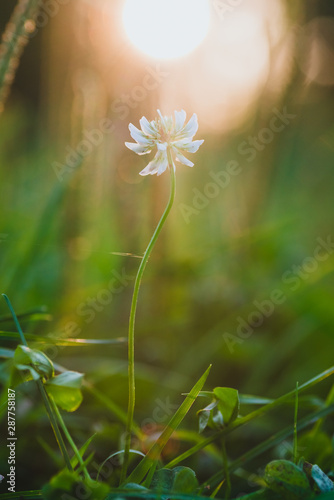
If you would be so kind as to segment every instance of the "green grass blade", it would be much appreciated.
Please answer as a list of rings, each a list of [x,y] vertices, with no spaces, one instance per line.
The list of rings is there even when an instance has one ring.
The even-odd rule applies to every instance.
[[[79,450],[79,452],[82,458],[83,458],[84,455],[89,446],[93,440],[96,436],[96,433],[94,433],[84,444]],[[78,460],[76,456],[74,455],[71,460],[71,464],[74,470],[76,468],[78,464]]]
[[[32,491],[27,491],[11,493],[5,493],[1,494],[1,500],[19,500],[23,499],[30,500],[39,500],[43,498],[42,493],[41,491],[37,490],[30,490]]]
[[[40,307],[42,308],[32,310],[25,313],[17,314],[17,318],[22,321],[50,321],[53,319],[52,315],[46,312],[44,307]],[[8,314],[9,315],[0,315],[0,323],[12,322],[13,320],[12,316]]]
[[[175,430],[176,430],[183,420],[193,404],[199,393],[203,387],[211,369],[211,364],[195,385],[185,399],[171,419],[158,439],[152,446],[143,460],[138,465],[130,475],[126,482],[140,483],[142,481],[152,465],[152,463],[160,457],[161,452]]]
[[[113,339],[86,339],[66,338],[51,336],[51,337],[25,333],[25,338],[31,341],[49,345],[68,346],[78,346],[103,345],[108,345],[123,344],[127,342],[127,340],[125,337],[121,337]],[[0,341],[15,341],[20,340],[20,335],[16,332],[0,331]]]
[[[295,407],[294,418],[294,431],[293,450],[293,461],[296,465],[298,460],[297,457],[297,450],[298,438],[297,431],[298,411],[298,381],[296,384]]]
[[[24,253],[22,259],[14,270],[9,280],[9,285],[6,287],[8,296],[14,295],[18,295],[19,286],[26,278],[31,269],[33,269],[40,256],[40,254],[53,226],[53,223],[59,211],[59,207],[65,197],[70,180],[75,174],[83,162],[83,157],[79,156],[70,173],[66,178],[66,182],[57,182],[48,197],[46,203],[29,244]]]
[[[252,412],[247,415],[236,420],[227,427],[220,431],[205,439],[200,443],[197,444],[170,462],[165,467],[170,469],[204,448],[213,442],[252,420],[267,413],[267,412],[291,399],[294,400],[295,396],[295,389],[280,397],[274,401]],[[334,367],[331,367],[300,386],[298,390],[299,393],[314,386],[334,374]]]
[[[57,468],[61,469],[63,466],[63,460],[61,456],[53,450],[53,449],[49,444],[49,443],[39,436],[37,436],[37,441],[52,460],[57,467]]]
[[[277,445],[285,439],[293,435],[294,431],[294,426],[291,425],[287,427],[253,448],[234,461],[229,466],[229,471],[232,472],[240,467],[241,467],[266,451]],[[297,423],[297,430],[300,431],[309,425],[330,414],[334,413],[334,404],[326,407],[321,410],[306,416]],[[214,486],[216,484],[220,482],[224,479],[224,473],[220,471],[202,485],[203,488],[208,485]]]
[[[215,498],[218,493],[220,490],[224,482],[224,481],[225,480],[221,481],[213,492],[210,496],[210,498]]]

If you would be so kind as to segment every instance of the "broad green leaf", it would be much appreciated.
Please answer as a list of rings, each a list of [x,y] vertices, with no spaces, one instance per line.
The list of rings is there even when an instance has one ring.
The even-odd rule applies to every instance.
[[[28,347],[23,345],[19,345],[16,349],[14,355],[14,363],[16,366],[21,365],[29,365],[33,367],[40,375],[48,378],[52,377],[54,373],[54,369],[52,361],[41,351],[35,349],[31,349]]]
[[[168,492],[172,491],[174,479],[174,474],[172,470],[170,469],[166,469],[162,468],[154,473],[151,484],[150,488],[157,491],[158,492]]]
[[[47,381],[45,385],[48,394],[52,396],[56,404],[66,411],[73,412],[80,406],[83,398],[81,389],[83,378],[83,374],[76,372],[68,371],[54,377]]]
[[[302,498],[306,499],[312,495],[312,491],[306,474],[296,465],[294,463],[287,460],[276,460],[267,464],[265,471],[265,480],[269,488],[273,491],[282,495],[285,500],[298,500]]]
[[[181,423],[193,404],[198,394],[201,390],[209,374],[211,368],[211,364],[209,367],[194,386],[184,401],[173,416],[160,436],[150,449],[147,454],[130,475],[126,482],[140,483],[142,481],[152,465],[160,456],[163,449],[173,433]]]
[[[48,378],[52,377],[54,373],[54,369],[52,361],[42,352],[35,349],[31,349],[27,346],[19,345],[14,352],[13,361],[13,367],[11,377],[10,385],[15,386],[23,382],[31,380],[37,380],[40,378]]]
[[[156,471],[152,479],[151,486],[152,489],[158,492],[183,493],[194,493],[198,486],[198,482],[194,471],[187,467],[177,467],[173,469],[161,469]]]
[[[238,391],[232,388],[218,387],[213,390],[214,394],[218,400],[218,407],[223,416],[224,424],[227,425],[237,418],[239,411],[240,404],[239,400]]]
[[[70,388],[76,389],[80,389],[82,386],[83,379],[84,375],[81,373],[73,371],[66,371],[54,377],[48,381],[47,385],[53,385]]]
[[[61,472],[52,478],[50,482],[42,488],[43,500],[52,500],[67,499],[72,500],[73,497],[75,500],[78,496],[78,491],[80,491],[80,498],[94,498],[94,500],[104,500],[111,488],[107,484],[89,479],[88,478],[82,479],[77,472],[70,472],[66,470]]]
[[[199,484],[194,471],[187,467],[177,467],[173,469],[174,475],[174,479],[172,491],[176,493],[194,493],[197,488],[198,488]]]

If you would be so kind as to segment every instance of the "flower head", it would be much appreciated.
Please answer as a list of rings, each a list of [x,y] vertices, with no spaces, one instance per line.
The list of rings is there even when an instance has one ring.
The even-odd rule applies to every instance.
[[[160,175],[168,168],[168,152],[170,152],[173,162],[174,169],[174,159],[183,164],[192,167],[194,164],[183,155],[184,152],[191,153],[195,153],[204,141],[202,140],[192,140],[198,129],[197,114],[193,115],[186,125],[186,112],[183,110],[179,111],[175,111],[175,119],[171,116],[163,116],[158,109],[159,118],[150,122],[143,116],[140,121],[141,130],[136,127],[131,123],[129,125],[130,135],[137,142],[133,143],[126,142],[125,145],[134,152],[140,155],[149,154],[156,146],[157,150],[154,158],[140,173],[142,176],[155,174]]]

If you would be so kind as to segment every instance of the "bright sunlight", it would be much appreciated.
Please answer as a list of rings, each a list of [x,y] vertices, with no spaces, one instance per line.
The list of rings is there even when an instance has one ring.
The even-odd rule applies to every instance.
[[[126,32],[132,43],[140,50],[152,57],[162,59],[167,59],[181,57],[189,53],[201,44],[208,32],[210,21],[210,9],[209,0],[126,0],[123,12],[123,21]]]

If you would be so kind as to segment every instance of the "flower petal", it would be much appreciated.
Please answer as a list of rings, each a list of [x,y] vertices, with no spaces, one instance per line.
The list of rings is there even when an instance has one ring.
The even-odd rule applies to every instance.
[[[157,142],[156,145],[157,145],[157,149],[160,151],[166,151],[167,147],[167,143],[166,142],[164,143]]]
[[[192,167],[194,166],[194,163],[190,161],[179,152],[180,151],[175,150],[176,157],[177,161],[178,161],[183,164],[187,166]]]
[[[179,111],[176,111],[174,112],[175,116],[175,131],[176,133],[180,131],[184,125],[186,118],[186,112],[183,110]]]
[[[168,133],[168,126],[167,121],[165,116],[164,118],[160,110],[158,109],[157,111],[159,115],[161,124],[163,129],[165,133]]]
[[[130,134],[133,139],[137,142],[144,145],[151,145],[152,143],[152,141],[141,131],[131,123],[129,125]]]
[[[153,160],[138,174],[142,176],[152,175],[158,172],[158,165],[156,164],[154,164],[154,160]]]
[[[142,155],[147,154],[151,152],[150,146],[144,146],[137,143],[133,143],[125,142],[126,147],[134,152],[139,155]]]
[[[180,132],[182,136],[190,137],[192,138],[196,133],[198,129],[198,126],[197,115],[194,113],[188,123]]]
[[[183,150],[191,153],[195,153],[199,148],[204,141],[205,140],[202,140],[190,141],[185,139],[183,140],[172,143],[174,144],[172,145],[181,150]]]
[[[164,158],[161,159],[157,174],[158,176],[160,175],[167,169],[168,165],[168,160],[167,155],[164,155]]]
[[[151,135],[151,136],[156,134],[156,132],[149,121],[148,121],[146,117],[143,116],[140,120],[139,122],[141,126],[143,132],[147,135]]]
[[[168,163],[167,155],[166,151],[158,151],[155,156],[153,160],[139,173],[143,176],[148,175],[152,175],[156,173],[159,175],[164,171],[166,170]]]

